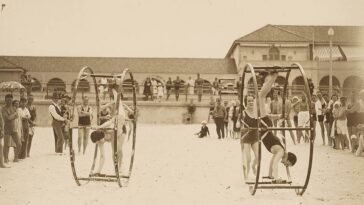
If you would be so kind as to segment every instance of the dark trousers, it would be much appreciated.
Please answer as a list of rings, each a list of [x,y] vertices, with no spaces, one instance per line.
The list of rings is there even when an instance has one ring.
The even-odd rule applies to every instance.
[[[53,127],[53,131],[55,143],[55,152],[57,152],[57,141],[58,137],[57,136],[54,128]]]
[[[176,101],[178,101],[179,97],[179,90],[176,90],[175,88],[175,93]]]
[[[22,144],[19,156],[19,159],[25,159],[27,154],[28,141],[29,133],[29,129],[28,122],[23,122],[22,125],[23,131],[22,135],[24,140]]]
[[[224,127],[224,118],[215,118],[216,130],[218,137],[218,139],[225,138]]]
[[[52,125],[56,140],[56,153],[63,153],[64,136],[63,133],[63,125],[57,122],[58,123],[53,123]]]
[[[28,138],[27,151],[27,157],[29,157],[29,155],[31,147],[33,137],[34,136],[29,134]]]

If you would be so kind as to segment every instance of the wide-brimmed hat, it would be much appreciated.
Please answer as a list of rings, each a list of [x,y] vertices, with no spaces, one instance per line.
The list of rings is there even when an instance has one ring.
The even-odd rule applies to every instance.
[[[208,123],[204,120],[200,123],[202,124],[206,124]]]

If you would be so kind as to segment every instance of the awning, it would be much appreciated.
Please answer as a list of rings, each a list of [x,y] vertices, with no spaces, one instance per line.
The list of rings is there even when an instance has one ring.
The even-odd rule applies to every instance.
[[[330,59],[330,47],[328,46],[315,46],[313,52],[313,56],[314,60],[325,61],[329,61]],[[332,46],[332,60],[335,61],[344,59],[344,58],[341,53],[338,47],[339,46]]]
[[[341,46],[342,49],[345,55],[347,60],[350,61],[360,60],[364,60],[364,47],[362,46]]]

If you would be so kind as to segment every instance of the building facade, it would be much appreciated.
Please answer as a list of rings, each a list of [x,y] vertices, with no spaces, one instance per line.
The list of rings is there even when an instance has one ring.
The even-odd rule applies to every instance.
[[[26,70],[33,78],[33,91],[50,93],[57,89],[63,89],[70,93],[79,71],[85,66],[90,66],[96,73],[120,73],[127,67],[133,72],[139,93],[143,94],[143,85],[147,77],[153,78],[164,85],[170,76],[174,80],[178,75],[185,83],[190,77],[196,80],[196,74],[201,72],[201,76],[205,81],[205,90],[208,92],[214,79],[238,79],[243,67],[248,63],[259,66],[288,66],[297,61],[303,66],[307,77],[312,79],[317,89],[327,92],[329,83],[329,72],[332,61],[333,77],[333,84],[342,94],[347,95],[352,91],[361,89],[364,85],[364,27],[360,26],[301,26],[267,25],[234,41],[224,59],[174,58],[122,58],[78,57],[6,56],[0,56],[0,70],[1,74],[0,81],[12,79],[18,80],[21,71]],[[300,87],[304,83],[301,74],[297,72],[292,72],[288,82],[291,94],[295,87]],[[93,92],[91,79],[87,79],[83,84],[86,92]],[[332,28],[334,32],[333,36],[329,36],[327,31]],[[282,83],[286,80],[282,76],[278,79],[278,83]],[[333,45],[330,47],[330,40]]]
[[[244,66],[248,63],[258,66],[289,66],[294,62],[298,62],[303,66],[307,77],[312,79],[317,89],[327,92],[329,83],[329,74],[332,61],[333,79],[333,84],[342,95],[348,95],[352,92],[364,88],[364,27],[356,26],[296,26],[274,25],[267,25],[234,41],[225,58],[234,59],[240,75]],[[292,73],[288,81],[289,86],[293,87],[303,85],[303,81],[299,72]],[[334,32],[332,36],[328,35],[328,30],[331,28]],[[330,48],[330,40],[332,45]]]

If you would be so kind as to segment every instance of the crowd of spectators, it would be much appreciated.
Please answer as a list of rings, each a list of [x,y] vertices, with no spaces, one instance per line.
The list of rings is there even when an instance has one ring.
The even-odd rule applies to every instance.
[[[36,120],[37,114],[36,109],[33,105],[33,96],[28,94],[28,99],[21,95],[20,100],[15,100],[11,94],[7,94],[5,97],[5,105],[1,108],[0,119],[0,168],[8,168],[10,160],[9,159],[9,152],[11,147],[13,147],[14,153],[14,157],[12,161],[16,163],[29,157],[30,157],[30,152],[32,141],[34,134],[34,128]]]

